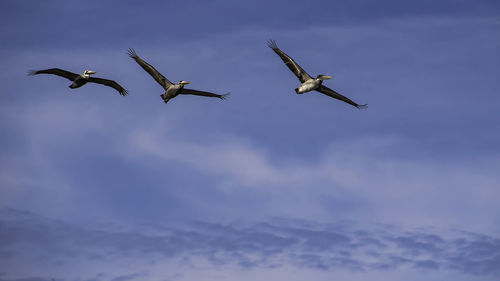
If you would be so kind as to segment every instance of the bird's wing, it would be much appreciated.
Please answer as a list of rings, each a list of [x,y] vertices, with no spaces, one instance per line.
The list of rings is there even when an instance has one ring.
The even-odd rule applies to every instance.
[[[129,49],[128,51],[128,55],[132,58],[147,72],[166,90],[168,88],[173,84],[158,71],[152,66],[140,58],[133,49]]]
[[[104,79],[95,77],[92,77],[88,78],[89,83],[90,82],[96,83],[104,85],[111,87],[115,89],[123,96],[127,95],[128,93],[128,91],[116,82],[112,80]]]
[[[367,104],[361,105],[358,104],[346,97],[340,94],[329,88],[322,85],[321,85],[315,90],[317,91],[333,98],[343,101],[356,107],[359,109],[362,109],[367,107]]]
[[[70,81],[74,81],[80,75],[78,74],[67,71],[57,68],[50,68],[52,69],[40,70],[32,70],[28,71],[28,75],[47,74],[52,74],[56,75],[69,79]]]
[[[190,89],[183,88],[180,92],[180,94],[189,95],[194,95],[210,97],[215,97],[224,100],[231,94],[229,93],[228,93],[221,95],[203,91],[201,91]]]
[[[277,53],[286,65],[296,76],[302,83],[313,78],[304,70],[289,56],[278,48],[275,41],[271,39],[268,43],[268,45],[273,51]]]

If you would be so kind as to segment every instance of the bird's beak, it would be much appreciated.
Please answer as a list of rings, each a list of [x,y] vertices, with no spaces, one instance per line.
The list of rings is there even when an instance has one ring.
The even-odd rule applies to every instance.
[[[188,81],[183,81],[182,84],[185,85],[190,84],[190,82]]]
[[[323,75],[319,78],[322,80],[332,79],[334,77],[332,76]]]
[[[94,71],[87,71],[88,74],[95,74],[98,72]]]

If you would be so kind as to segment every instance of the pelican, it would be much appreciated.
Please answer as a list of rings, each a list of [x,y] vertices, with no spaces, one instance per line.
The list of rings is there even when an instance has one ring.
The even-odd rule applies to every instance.
[[[207,92],[184,88],[184,86],[191,83],[187,81],[181,80],[176,84],[173,84],[152,66],[140,58],[133,49],[128,49],[128,55],[132,58],[147,72],[154,78],[156,82],[160,84],[165,90],[165,93],[160,96],[164,101],[166,103],[171,99],[175,97],[180,94],[187,95],[194,95],[210,97],[214,97],[218,98],[222,100],[226,99],[229,93],[221,95]]]
[[[89,70],[85,70],[83,74],[78,74],[57,68],[50,68],[52,69],[41,70],[35,71],[37,70],[32,70],[28,71],[28,75],[47,74],[52,74],[60,76],[68,79],[73,82],[69,87],[69,88],[73,89],[78,88],[84,85],[89,82],[105,85],[111,87],[115,89],[123,96],[127,95],[128,91],[121,86],[116,82],[112,80],[109,80],[95,77],[91,77],[92,74],[96,74],[98,72]]]
[[[268,45],[273,51],[277,53],[286,65],[295,75],[299,79],[302,84],[300,87],[295,89],[296,94],[303,94],[315,90],[321,93],[336,99],[343,101],[356,107],[359,109],[366,108],[367,104],[360,105],[354,102],[348,98],[323,85],[322,86],[322,81],[333,78],[332,76],[318,74],[316,78],[313,78],[305,71],[289,56],[278,48],[274,40],[269,40]]]

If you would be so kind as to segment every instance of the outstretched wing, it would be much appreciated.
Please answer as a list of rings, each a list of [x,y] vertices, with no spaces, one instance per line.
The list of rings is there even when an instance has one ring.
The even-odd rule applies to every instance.
[[[183,88],[180,92],[180,94],[189,95],[194,95],[210,97],[215,97],[224,100],[231,94],[229,93],[228,93],[221,95],[203,91],[201,91],[190,89]]]
[[[120,95],[124,96],[128,94],[128,91],[116,82],[112,80],[104,79],[95,77],[91,77],[87,80],[90,82],[96,83],[108,86],[113,88],[117,90],[120,94]]]
[[[140,58],[133,49],[129,49],[128,51],[128,55],[132,58],[147,72],[162,86],[165,90],[173,84],[158,71],[152,66]]]
[[[74,81],[79,75],[79,74],[74,73],[57,68],[50,68],[52,69],[41,70],[35,71],[37,70],[30,70],[28,71],[28,75],[47,74],[52,74],[56,75],[69,79],[70,81]]]
[[[329,88],[322,85],[321,85],[315,90],[317,91],[333,98],[343,101],[356,107],[359,109],[362,109],[367,107],[367,104],[361,105],[359,105],[353,101],[346,97],[340,94]]]
[[[296,76],[301,82],[302,83],[313,78],[304,70],[289,56],[278,48],[275,41],[274,40],[270,40],[269,42],[268,40],[268,46],[275,52],[276,52],[287,66]]]

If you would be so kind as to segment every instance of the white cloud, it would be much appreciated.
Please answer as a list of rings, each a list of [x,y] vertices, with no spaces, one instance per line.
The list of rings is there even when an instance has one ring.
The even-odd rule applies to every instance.
[[[179,163],[211,180],[215,181],[223,190],[230,191],[249,188],[262,193],[269,192],[289,208],[294,205],[292,201],[288,202],[287,197],[307,199],[305,204],[314,205],[318,208],[318,197],[309,197],[310,193],[331,196],[335,196],[343,190],[348,192],[346,200],[352,200],[351,195],[369,204],[371,220],[406,222],[411,226],[441,224],[444,220],[450,225],[460,225],[466,223],[473,229],[477,227],[482,230],[495,231],[489,222],[496,219],[496,199],[500,192],[497,188],[500,182],[492,169],[484,169],[496,159],[484,159],[471,163],[467,158],[451,163],[436,162],[424,157],[408,158],[398,157],[389,153],[394,150],[416,149],[404,146],[412,142],[396,136],[367,136],[357,139],[348,139],[334,142],[317,157],[310,159],[271,157],[270,153],[251,144],[251,141],[240,138],[222,137],[209,142],[177,139],[172,131],[165,133],[159,127],[145,130],[139,129],[130,134],[126,157],[146,158],[159,166],[163,163]],[[367,212],[362,212],[365,219]],[[474,220],[478,216],[483,219]],[[329,212],[325,209],[319,212]]]

